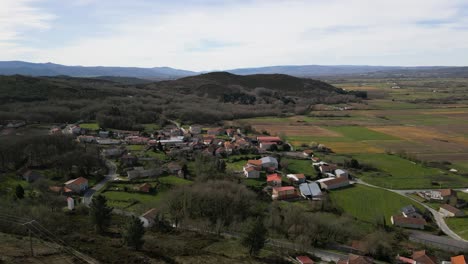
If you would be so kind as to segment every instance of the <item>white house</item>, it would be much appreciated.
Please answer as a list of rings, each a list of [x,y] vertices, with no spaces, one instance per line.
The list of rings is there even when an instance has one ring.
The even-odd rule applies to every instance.
[[[464,216],[464,212],[463,211],[448,204],[444,204],[440,206],[439,211],[444,217],[460,217]]]
[[[348,172],[342,169],[336,169],[335,171],[335,175],[338,177],[344,177],[348,178],[349,174],[348,176]]]
[[[157,209],[153,208],[152,208],[139,217],[139,219],[143,222],[143,226],[146,228],[152,227],[154,225],[156,216],[157,216]]]

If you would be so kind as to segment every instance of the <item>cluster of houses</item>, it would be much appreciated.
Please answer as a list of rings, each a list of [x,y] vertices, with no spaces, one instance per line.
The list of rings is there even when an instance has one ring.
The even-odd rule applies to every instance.
[[[438,263],[447,264],[466,264],[466,260],[464,255],[459,255],[451,257],[450,261],[440,261],[434,256],[429,254],[429,252],[425,250],[415,250],[406,256],[397,255],[395,258],[394,263],[403,264],[440,264]],[[358,255],[359,254],[363,254],[367,251],[366,248],[367,244],[365,242],[357,240],[353,240],[350,246],[350,250],[355,254],[349,254],[348,259],[344,259],[337,262],[338,263],[374,263],[373,259],[369,257]]]
[[[406,257],[398,255],[396,257],[396,263],[401,264],[419,264],[417,263],[426,264],[436,264],[440,263],[445,264],[466,264],[466,260],[464,255],[459,255],[451,257],[450,261],[439,261],[436,257],[431,255],[425,250],[420,250],[416,251],[413,251],[411,255]]]
[[[349,175],[345,170],[339,169],[336,165],[327,163],[322,161],[318,161],[317,157],[313,157],[313,152],[309,151],[303,153],[305,155],[312,156],[312,160],[317,161],[310,165],[315,167],[327,178],[323,178],[316,181],[308,181],[304,174],[288,174],[284,177],[278,170],[278,161],[273,157],[267,156],[257,160],[248,160],[246,164],[243,168],[243,173],[246,178],[260,178],[261,173],[265,171],[267,186],[271,186],[272,198],[274,200],[286,200],[300,198],[315,200],[320,200],[322,197],[322,190],[331,190],[341,188],[350,185]],[[284,181],[287,185],[282,185]]]
[[[274,145],[280,145],[284,143],[277,137],[248,137],[242,134],[240,129],[218,127],[204,130],[201,126],[191,126],[187,128],[172,126],[156,131],[151,134],[141,133],[138,131],[124,131],[120,130],[106,131],[94,131],[82,128],[77,125],[68,125],[63,129],[56,127],[52,128],[49,132],[51,134],[68,134],[77,136],[77,141],[81,143],[97,144],[102,145],[145,145],[148,149],[157,147],[169,151],[185,150],[190,151],[197,150],[201,150],[217,156],[226,156],[243,151],[259,153],[263,153]]]
[[[455,190],[449,189],[441,189],[439,190],[434,190],[418,192],[416,194],[425,199],[427,202],[436,202],[441,204],[439,208],[439,212],[445,217],[461,217],[466,216],[462,208],[466,207],[467,203],[463,200],[458,198]]]

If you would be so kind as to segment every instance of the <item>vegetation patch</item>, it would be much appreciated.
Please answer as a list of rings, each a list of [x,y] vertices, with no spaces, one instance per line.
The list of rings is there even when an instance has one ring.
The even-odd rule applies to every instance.
[[[440,169],[427,167],[419,163],[417,163],[407,160],[395,155],[383,154],[357,154],[352,156],[357,159],[362,164],[368,164],[375,168],[379,171],[368,171],[363,173],[359,177],[363,180],[371,184],[392,189],[410,189],[433,188],[465,186],[468,185],[468,179],[459,175],[448,173]]]
[[[395,214],[399,213],[401,208],[408,205],[413,205],[417,207],[421,210],[424,210],[420,205],[406,197],[400,195],[386,190],[356,184],[348,188],[335,190],[330,192],[331,199],[336,205],[342,208],[344,212],[362,221],[370,223],[381,223],[384,216],[385,218],[386,224],[390,226],[390,217]]]

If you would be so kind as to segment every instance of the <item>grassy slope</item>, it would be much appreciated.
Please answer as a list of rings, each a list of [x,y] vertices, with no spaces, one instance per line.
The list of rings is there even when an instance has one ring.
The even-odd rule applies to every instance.
[[[363,221],[373,223],[378,219],[380,220],[384,215],[388,225],[389,224],[391,215],[398,213],[401,207],[411,204],[421,208],[418,204],[407,198],[394,193],[384,190],[361,185],[355,185],[349,188],[336,190],[331,192],[330,195],[333,201],[347,213],[356,218]]]
[[[400,189],[436,188],[440,187],[439,185],[433,186],[430,182],[435,181],[442,183],[442,187],[456,187],[468,185],[468,179],[465,178],[459,175],[451,174],[443,175],[445,172],[439,169],[426,167],[420,164],[416,164],[410,161],[394,155],[382,154],[358,154],[353,156],[361,163],[367,163],[383,171],[381,172],[368,172],[361,176],[364,181],[376,185],[389,188]]]

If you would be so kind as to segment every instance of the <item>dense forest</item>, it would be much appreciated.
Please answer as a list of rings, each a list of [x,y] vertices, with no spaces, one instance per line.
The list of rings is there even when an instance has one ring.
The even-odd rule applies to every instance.
[[[179,120],[190,123],[214,123],[224,120],[270,115],[299,114],[308,112],[313,105],[321,103],[337,103],[356,102],[366,97],[365,93],[357,93],[348,92],[317,80],[296,78],[288,75],[273,74],[241,76],[223,72],[218,72],[189,77],[171,81],[147,82],[124,81],[119,83],[119,78],[110,79],[57,77],[0,76],[0,120],[24,120],[28,122],[71,123],[80,120],[97,120],[102,127],[125,129],[136,129],[138,124],[149,123],[164,123],[168,119]]]

